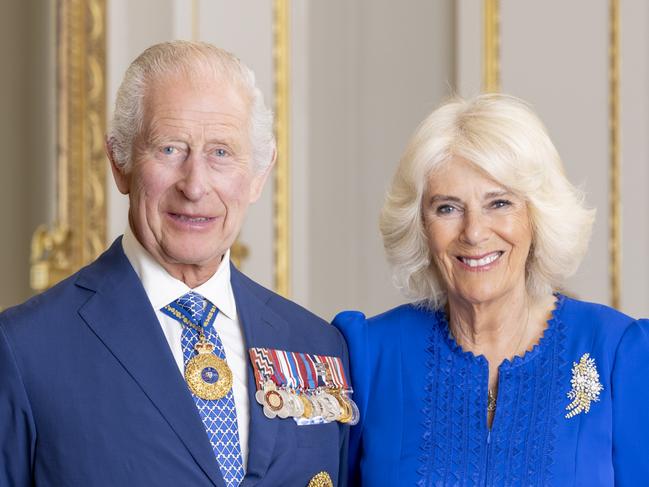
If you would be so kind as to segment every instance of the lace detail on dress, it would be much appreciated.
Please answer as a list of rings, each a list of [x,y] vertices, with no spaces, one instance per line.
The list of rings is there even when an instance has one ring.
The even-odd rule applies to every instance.
[[[501,363],[498,403],[498,408],[491,432],[487,429],[486,420],[488,365],[484,357],[463,351],[451,337],[444,313],[437,310],[428,343],[428,368],[424,409],[424,433],[422,437],[418,487],[456,485],[475,486],[480,485],[494,486],[511,485],[542,486],[549,485],[554,457],[557,420],[561,417],[563,396],[560,381],[566,375],[565,340],[565,328],[558,316],[565,299],[559,294],[552,317],[539,343],[523,356]]]

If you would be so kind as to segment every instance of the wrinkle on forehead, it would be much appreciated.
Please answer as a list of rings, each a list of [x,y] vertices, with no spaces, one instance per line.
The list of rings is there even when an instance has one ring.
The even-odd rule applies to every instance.
[[[236,117],[232,117],[232,121],[225,120],[221,121],[207,120],[201,122],[184,119],[168,118],[157,119],[152,122],[144,138],[148,144],[155,145],[168,141],[180,141],[192,144],[200,142],[206,143],[221,142],[234,143],[245,135],[245,129]]]

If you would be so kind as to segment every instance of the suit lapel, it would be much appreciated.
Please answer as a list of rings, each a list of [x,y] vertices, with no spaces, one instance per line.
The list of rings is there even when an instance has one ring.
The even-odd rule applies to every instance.
[[[83,271],[76,285],[96,291],[93,297],[78,311],[87,324],[138,384],[180,439],[200,467],[216,486],[224,487],[224,482],[220,474],[220,470],[194,402],[172,356],[171,351],[154,312],[137,276],[122,251],[119,239],[97,262]]]
[[[289,340],[288,323],[267,306],[266,301],[265,290],[242,275],[236,268],[232,267],[231,278],[239,319],[243,330],[246,342],[246,348],[257,347],[288,347]],[[263,415],[262,407],[257,403],[254,396],[256,385],[252,365],[248,362],[248,392],[250,404],[249,451],[246,476],[240,487],[250,487],[255,485],[264,478],[271,462],[277,439],[279,419],[270,420]]]

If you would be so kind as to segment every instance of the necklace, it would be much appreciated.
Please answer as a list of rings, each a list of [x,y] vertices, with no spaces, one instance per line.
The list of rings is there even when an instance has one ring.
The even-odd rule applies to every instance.
[[[487,411],[490,412],[495,412],[497,403],[497,398],[493,390],[492,389],[488,389],[488,398]]]
[[[493,413],[496,411],[497,403],[497,394],[496,389],[488,388],[488,394],[487,409],[488,413]],[[523,327],[522,332],[515,347],[514,347],[513,351],[514,357],[519,350],[523,340],[526,331],[529,324],[530,314],[530,306],[528,308],[527,318]]]

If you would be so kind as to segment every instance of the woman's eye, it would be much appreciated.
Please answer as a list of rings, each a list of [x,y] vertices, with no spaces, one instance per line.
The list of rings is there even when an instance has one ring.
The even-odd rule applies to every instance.
[[[452,214],[455,210],[454,206],[448,205],[441,205],[436,208],[436,214],[441,215],[445,215]]]
[[[492,202],[491,205],[494,208],[502,208],[507,207],[512,205],[512,202],[508,200],[500,199]]]
[[[214,154],[219,157],[224,157],[228,156],[228,151],[224,149],[220,148],[219,149],[215,149]]]

